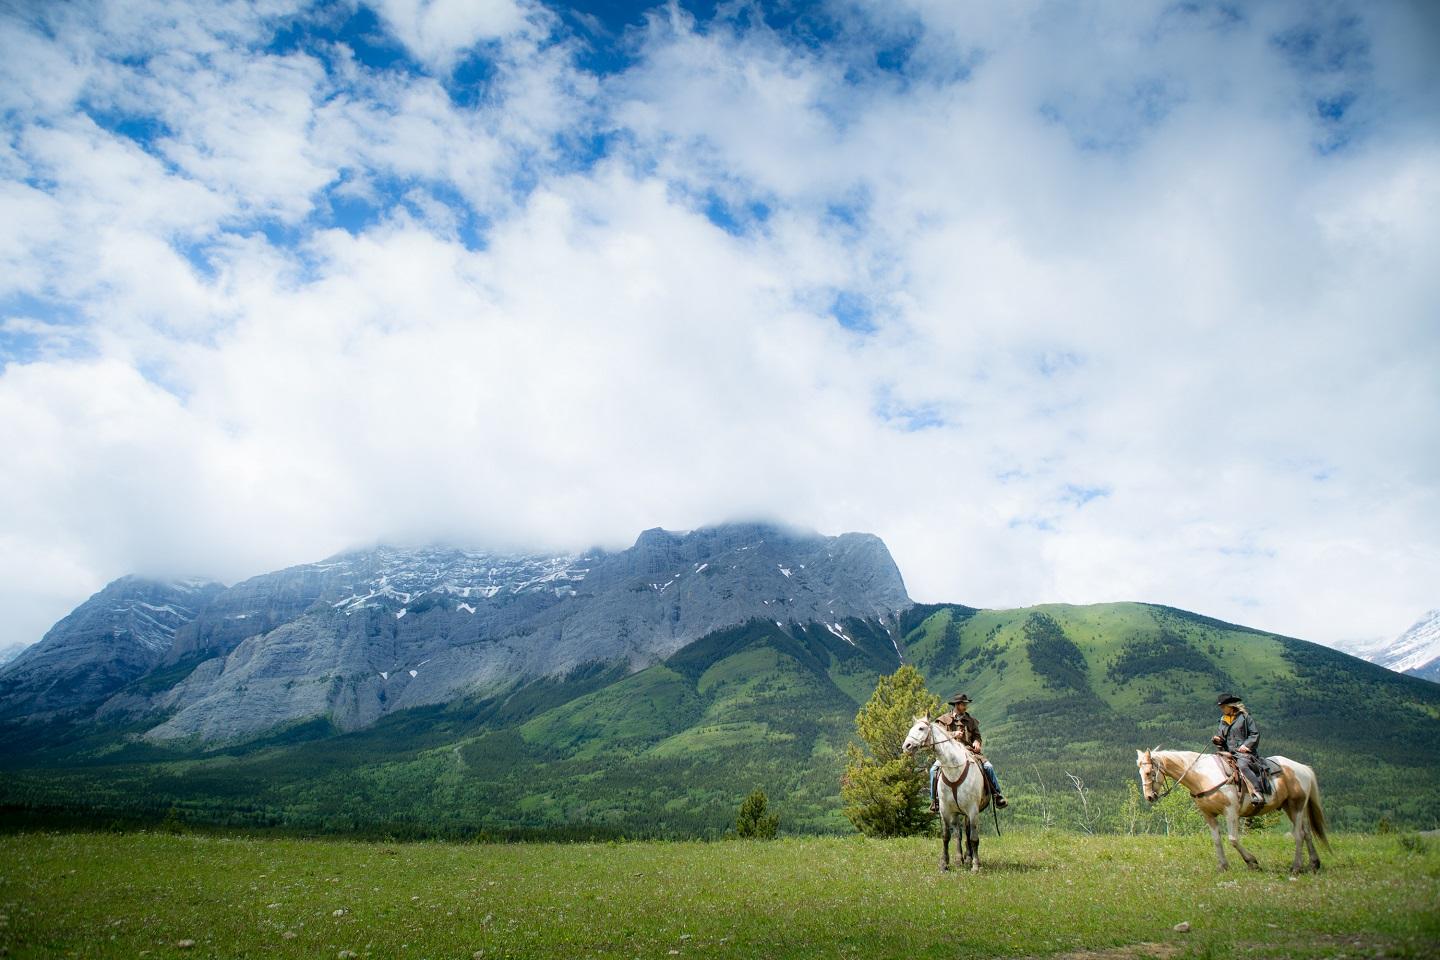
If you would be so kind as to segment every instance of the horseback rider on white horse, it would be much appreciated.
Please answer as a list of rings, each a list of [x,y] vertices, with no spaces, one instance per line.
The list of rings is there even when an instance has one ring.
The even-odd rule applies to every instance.
[[[978,722],[967,710],[972,700],[965,693],[958,693],[948,701],[953,709],[935,720],[953,739],[973,750],[981,765],[991,789],[995,806],[1002,809],[1008,804],[1001,792],[993,766],[982,754],[982,742]],[[939,801],[936,789],[936,782],[940,764],[938,758],[929,769],[929,788],[930,812],[939,813]]]
[[[1263,807],[1265,803],[1259,770],[1255,767],[1258,761],[1259,730],[1241,699],[1231,694],[1223,694],[1216,701],[1222,712],[1217,732],[1212,738],[1212,743],[1222,751],[1227,752],[1233,756],[1239,773],[1249,790],[1251,804],[1256,808]]]

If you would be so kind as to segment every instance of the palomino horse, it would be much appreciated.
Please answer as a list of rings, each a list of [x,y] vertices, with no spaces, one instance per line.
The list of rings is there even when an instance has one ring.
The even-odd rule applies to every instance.
[[[962,863],[969,863],[973,873],[979,870],[978,854],[980,843],[979,812],[988,805],[989,799],[984,787],[984,773],[972,753],[927,717],[917,717],[902,745],[902,752],[911,756],[919,748],[933,748],[940,762],[936,785],[942,828],[942,853],[940,869],[947,872],[950,868],[950,842],[953,833],[964,839],[964,846],[957,837],[957,849]]]
[[[1281,773],[1275,780],[1273,792],[1262,807],[1254,808],[1248,799],[1248,791],[1230,782],[1229,770],[1218,756],[1193,752],[1154,749],[1136,752],[1144,798],[1153,802],[1163,795],[1160,783],[1165,777],[1175,781],[1164,793],[1181,785],[1189,792],[1209,825],[1221,870],[1229,869],[1218,820],[1224,816],[1229,841],[1252,869],[1260,869],[1257,859],[1240,844],[1238,819],[1283,809],[1292,821],[1295,850],[1291,873],[1300,873],[1304,866],[1304,848],[1308,845],[1311,867],[1318,872],[1321,864],[1314,842],[1316,837],[1329,848],[1316,775],[1309,766],[1279,756],[1271,758],[1281,765]]]

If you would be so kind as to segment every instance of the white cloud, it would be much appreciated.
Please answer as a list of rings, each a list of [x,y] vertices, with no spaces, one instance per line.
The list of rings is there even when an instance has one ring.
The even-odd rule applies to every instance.
[[[1244,22],[1098,5],[1060,19],[1038,5],[978,16],[950,5],[878,5],[818,49],[720,19],[702,29],[673,9],[634,35],[636,65],[608,78],[580,71],[553,18],[536,7],[388,3],[384,22],[426,69],[405,74],[264,47],[282,11],[222,5],[186,20],[160,4],[125,14],[102,4],[49,39],[15,21],[0,21],[15,119],[1,161],[3,295],[39,298],[80,316],[78,327],[9,307],[0,334],[34,345],[0,373],[0,443],[27,456],[0,471],[0,497],[24,507],[0,525],[7,561],[0,592],[25,640],[106,579],[134,569],[240,577],[368,540],[434,538],[552,547],[623,544],[640,529],[763,514],[829,530],[868,529],[886,537],[916,598],[996,605],[1146,599],[1322,641],[1397,633],[1435,603],[1440,531],[1436,310],[1440,172],[1434,108],[1414,91],[1433,72],[1393,13],[1317,24],[1317,43],[1371,44],[1319,74],[1276,39],[1309,9],[1277,5]],[[475,48],[496,62],[484,99],[466,107],[449,96],[447,71]],[[164,124],[143,147],[77,112],[81,99]],[[366,199],[379,213],[357,234],[313,224],[335,195]],[[912,40],[909,77],[876,70],[869,34]],[[828,313],[839,290],[868,306],[870,332],[845,330]],[[1314,104],[1352,90],[1357,122],[1335,126]],[[607,134],[610,158],[589,167],[562,145]],[[260,214],[290,224],[298,239],[272,244],[255,226]],[[467,214],[490,223],[478,250],[460,242]],[[732,210],[731,233],[703,215],[717,198]]]
[[[395,34],[417,58],[430,67],[442,70],[448,69],[460,53],[478,44],[501,39],[526,30],[531,19],[544,17],[544,10],[511,0],[378,0],[379,11]]]

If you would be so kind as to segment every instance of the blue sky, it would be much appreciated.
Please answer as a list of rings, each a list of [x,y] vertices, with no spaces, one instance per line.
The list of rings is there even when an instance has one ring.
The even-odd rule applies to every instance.
[[[993,606],[1138,598],[1336,644],[1395,634],[1436,604],[1440,569],[1440,291],[1431,262],[1440,242],[1440,18],[1424,3],[932,3],[927,1],[545,5],[534,0],[12,4],[0,21],[0,442],[16,454],[0,467],[0,599],[14,614],[0,642],[28,641],[105,581],[130,571],[236,579],[378,539],[557,549],[624,545],[640,530],[758,516],[885,537],[916,598]]]

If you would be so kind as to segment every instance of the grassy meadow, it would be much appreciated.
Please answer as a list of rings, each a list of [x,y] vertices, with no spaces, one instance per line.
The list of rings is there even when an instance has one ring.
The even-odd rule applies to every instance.
[[[1264,870],[1217,873],[1208,837],[1091,835],[1032,830],[984,839],[980,874],[937,872],[937,840],[809,837],[770,841],[519,844],[376,843],[157,833],[21,833],[0,837],[0,955],[11,957],[336,957],[465,958],[872,957],[1432,957],[1440,955],[1440,842],[1417,834],[1339,835],[1321,874],[1288,878],[1289,842],[1278,831],[1250,837]]]

